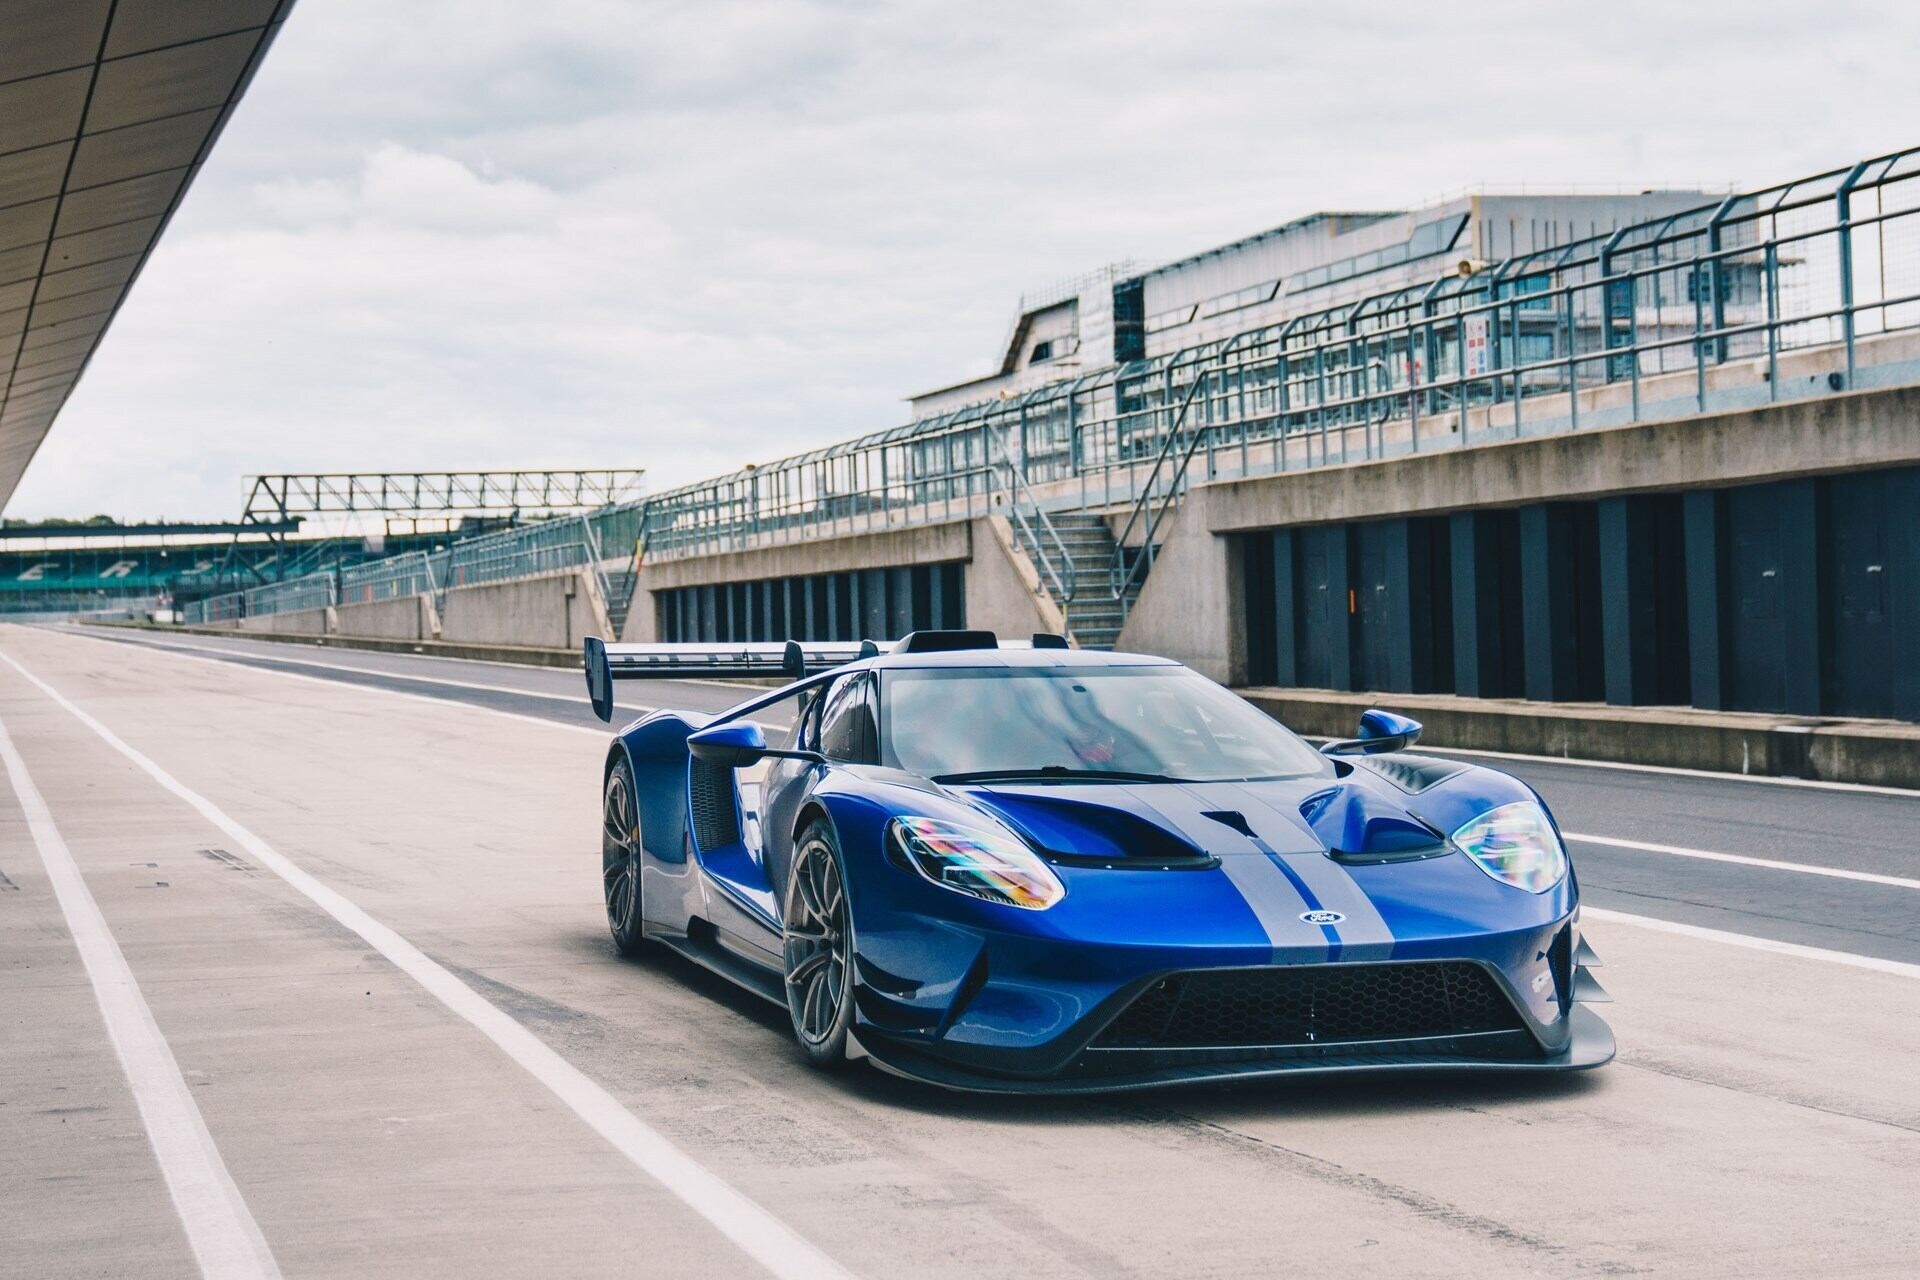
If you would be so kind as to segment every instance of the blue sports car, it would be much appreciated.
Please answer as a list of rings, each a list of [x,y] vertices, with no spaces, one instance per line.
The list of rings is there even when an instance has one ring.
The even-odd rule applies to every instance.
[[[586,645],[587,685],[597,713],[611,720],[615,679],[782,674],[789,681],[717,715],[657,710],[620,731],[605,758],[603,873],[608,924],[623,953],[662,944],[787,1008],[802,1051],[822,1068],[865,1057],[887,1071],[950,1088],[1016,1092],[1086,1092],[1271,1075],[1396,1069],[1563,1070],[1596,1067],[1614,1056],[1611,1031],[1585,1004],[1607,998],[1587,970],[1598,962],[1580,937],[1577,882],[1552,816],[1527,784],[1489,768],[1405,752],[1421,726],[1381,710],[1364,713],[1357,738],[1316,748],[1209,679],[1161,657],[1073,650],[1058,636],[1005,646],[988,632],[918,632],[895,644]],[[792,722],[770,745],[756,713]]]

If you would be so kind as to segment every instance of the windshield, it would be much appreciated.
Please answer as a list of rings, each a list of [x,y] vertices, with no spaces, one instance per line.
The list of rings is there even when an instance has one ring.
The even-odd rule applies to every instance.
[[[1181,666],[1088,668],[960,668],[888,669],[881,675],[881,762],[910,772],[954,781],[986,779],[981,775],[1028,778],[1211,781],[1302,776],[1330,771],[1326,758],[1274,720],[1205,677]]]

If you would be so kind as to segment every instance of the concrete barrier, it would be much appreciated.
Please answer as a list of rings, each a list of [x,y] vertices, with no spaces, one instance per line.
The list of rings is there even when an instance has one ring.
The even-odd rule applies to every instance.
[[[318,608],[248,616],[238,621],[238,631],[256,633],[308,635],[325,635],[334,630],[332,607]]]
[[[610,637],[613,633],[595,576],[587,571],[576,570],[557,574],[450,589],[446,594],[441,624],[441,639],[454,643],[574,648],[587,636]]]
[[[1115,643],[1116,650],[1172,656],[1222,684],[1245,681],[1246,667],[1245,593],[1241,585],[1242,558],[1231,554],[1228,540],[1215,535],[1209,527],[1212,490],[1197,486],[1158,531],[1159,550]]]
[[[338,605],[335,610],[336,619],[335,634],[355,637],[417,641],[437,639],[440,633],[440,622],[431,596],[421,594],[365,603]]]
[[[1768,714],[1462,698],[1451,696],[1248,687],[1237,692],[1296,731],[1314,737],[1350,737],[1355,731],[1361,711],[1374,706],[1406,713],[1424,724],[1421,745],[1745,774],[1920,788],[1920,725],[1888,721],[1812,719]]]
[[[1043,588],[1038,569],[1016,542],[1008,519],[996,516],[973,521],[969,538],[971,552],[965,579],[965,607],[967,628],[991,631],[1006,638],[1023,638],[1037,632],[1064,634],[1068,628],[1060,607]]]

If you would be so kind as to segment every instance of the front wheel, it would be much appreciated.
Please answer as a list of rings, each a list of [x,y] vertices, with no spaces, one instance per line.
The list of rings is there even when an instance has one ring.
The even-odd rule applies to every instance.
[[[642,936],[641,889],[641,841],[633,781],[627,760],[619,758],[607,774],[603,807],[603,887],[609,929],[620,953],[627,956],[639,955],[646,945]]]
[[[784,918],[785,991],[796,1039],[814,1066],[831,1069],[845,1062],[853,1010],[852,935],[842,862],[829,828],[818,821],[803,831],[789,876]]]

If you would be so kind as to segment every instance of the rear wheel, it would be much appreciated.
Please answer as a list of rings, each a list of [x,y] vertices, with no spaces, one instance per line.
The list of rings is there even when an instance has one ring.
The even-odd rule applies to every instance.
[[[852,938],[843,867],[829,827],[816,821],[802,833],[788,879],[784,928],[785,990],[796,1039],[813,1064],[828,1069],[844,1064],[853,1011]]]
[[[643,950],[641,899],[641,841],[632,775],[627,761],[622,756],[607,773],[603,807],[603,886],[609,929],[620,953],[630,956],[638,954]]]

